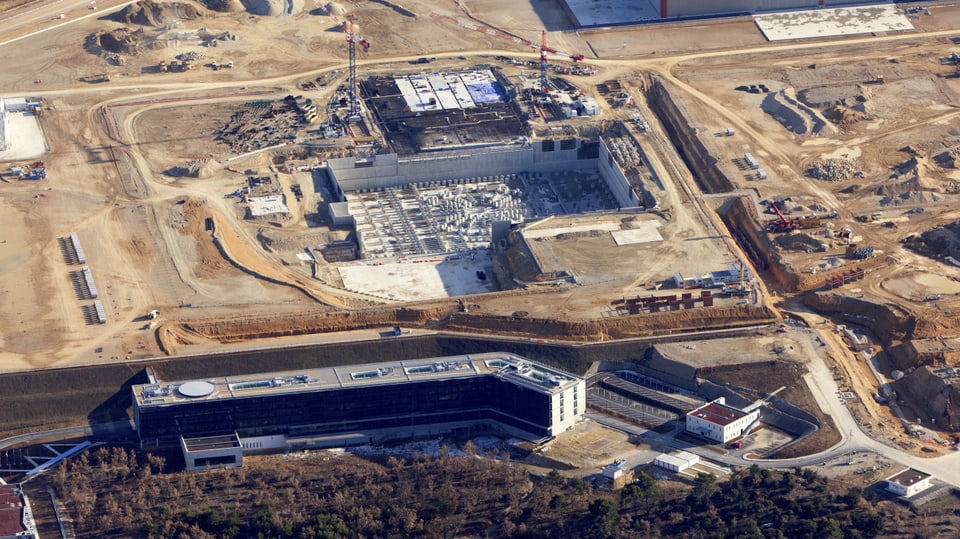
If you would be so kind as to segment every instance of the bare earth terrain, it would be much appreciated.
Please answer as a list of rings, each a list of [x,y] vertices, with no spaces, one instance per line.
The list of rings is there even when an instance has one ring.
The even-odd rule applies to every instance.
[[[911,355],[909,342],[960,337],[960,238],[946,226],[960,220],[960,81],[957,60],[950,60],[960,6],[938,5],[933,15],[913,20],[914,32],[768,44],[750,18],[572,31],[558,2],[440,1],[412,0],[399,7],[380,2],[347,2],[287,9],[262,1],[258,15],[227,2],[167,4],[105,2],[29,3],[0,15],[0,48],[5,52],[0,94],[41,103],[33,117],[44,134],[46,180],[18,180],[12,167],[32,167],[23,159],[0,159],[0,371],[24,371],[153,357],[272,345],[282,336],[321,341],[325,332],[364,331],[363,338],[379,338],[378,329],[396,327],[579,342],[767,324],[760,347],[774,346],[769,333],[788,315],[826,350],[786,359],[801,361],[823,353],[859,427],[924,457],[945,452],[957,430],[960,398],[952,373],[960,362],[954,351]],[[559,71],[573,67],[568,56],[581,53],[592,74],[562,78],[598,103],[600,118],[555,118],[523,100],[531,140],[594,137],[615,128],[644,150],[638,175],[655,186],[658,211],[613,211],[559,216],[527,228],[529,251],[477,252],[484,269],[500,262],[515,272],[473,296],[419,295],[401,302],[386,271],[367,287],[351,287],[345,266],[379,264],[336,250],[357,240],[355,231],[332,223],[330,183],[321,167],[330,158],[373,155],[388,145],[369,110],[356,131],[330,132],[344,112],[347,57],[344,22],[371,45],[358,53],[358,74],[423,73],[496,65],[506,79],[535,86],[537,50],[502,37],[509,34],[535,42],[545,26]],[[680,294],[672,280],[725,269],[745,262],[744,295],[717,296],[716,306],[631,313],[627,300]],[[803,372],[750,384],[764,370],[743,366],[715,379],[767,392],[788,384],[784,398],[826,420],[831,411],[817,401]],[[279,194],[290,211],[255,216],[249,198]],[[642,231],[644,241],[619,245],[609,231]],[[838,442],[836,426],[824,437],[812,451]],[[80,264],[69,239],[76,232],[86,260]],[[306,121],[305,99],[317,107],[318,122]],[[97,298],[81,276],[85,265],[96,284]],[[106,323],[98,323],[94,299],[103,306]],[[846,328],[870,340],[852,343]],[[481,24],[503,35],[471,30]],[[598,447],[604,460],[619,453]],[[536,278],[518,278],[536,265]]]

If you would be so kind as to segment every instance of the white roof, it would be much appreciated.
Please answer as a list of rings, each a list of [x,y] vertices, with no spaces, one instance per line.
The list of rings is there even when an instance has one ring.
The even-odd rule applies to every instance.
[[[252,197],[248,198],[252,216],[262,216],[277,213],[289,213],[289,209],[284,203],[282,195],[271,195],[260,197]]]
[[[700,459],[700,456],[684,451],[680,451],[674,454],[662,454],[655,459],[655,463],[658,462],[671,465],[680,468],[686,468],[698,463]]]

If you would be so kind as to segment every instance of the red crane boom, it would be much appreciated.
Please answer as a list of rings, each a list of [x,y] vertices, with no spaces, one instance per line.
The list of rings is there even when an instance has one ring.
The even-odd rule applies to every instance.
[[[787,232],[795,230],[798,226],[796,222],[787,220],[780,211],[775,202],[771,201],[769,206],[779,218],[769,221],[768,226],[772,232]]]

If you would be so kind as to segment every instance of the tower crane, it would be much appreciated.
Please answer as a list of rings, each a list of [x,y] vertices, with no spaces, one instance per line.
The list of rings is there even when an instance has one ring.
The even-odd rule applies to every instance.
[[[369,50],[370,44],[367,40],[359,36],[355,33],[352,20],[342,22],[342,28],[345,33],[349,51],[349,68],[348,87],[349,109],[347,117],[349,122],[360,118],[359,110],[356,73],[356,46],[360,45],[365,52]]]
[[[584,58],[584,54],[571,54],[563,53],[547,46],[547,34],[546,30],[541,30],[541,41],[539,49],[540,55],[540,78],[542,91],[546,94],[549,90],[547,72],[547,52],[556,55],[566,56],[574,62],[582,61]]]

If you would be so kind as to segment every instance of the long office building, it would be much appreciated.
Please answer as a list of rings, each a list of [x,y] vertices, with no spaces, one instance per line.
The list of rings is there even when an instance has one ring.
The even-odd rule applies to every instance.
[[[134,423],[142,446],[181,446],[189,468],[198,469],[211,465],[240,466],[243,452],[343,446],[455,432],[470,433],[490,429],[531,441],[545,440],[570,428],[583,416],[586,406],[585,381],[574,375],[509,353],[483,354],[389,362],[174,382],[160,382],[133,386]]]

